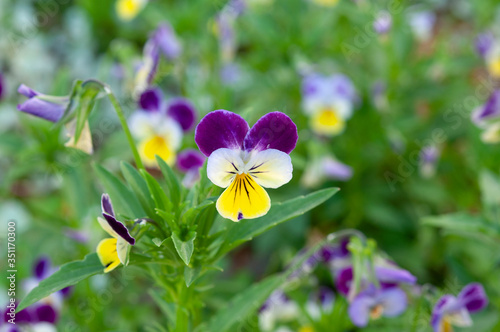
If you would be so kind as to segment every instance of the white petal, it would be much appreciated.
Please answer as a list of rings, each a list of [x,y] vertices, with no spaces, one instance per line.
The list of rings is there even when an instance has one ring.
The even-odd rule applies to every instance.
[[[163,114],[161,119],[155,123],[154,128],[155,134],[162,137],[167,141],[170,148],[174,150],[178,150],[181,144],[183,134],[182,129],[178,123],[172,119]]]
[[[160,120],[158,114],[154,113],[150,113],[143,111],[136,111],[129,117],[128,122],[129,127],[132,134],[135,138],[140,140],[148,137],[155,134],[155,126]]]
[[[207,164],[207,174],[209,179],[216,185],[223,188],[228,187],[232,182],[236,174],[241,174],[244,169],[244,164],[240,154],[242,154],[241,150],[235,150],[224,148],[216,150],[209,156]]]
[[[111,236],[118,239],[121,238],[112,228],[109,224],[104,218],[98,217],[98,221],[102,228]]]
[[[131,247],[129,243],[124,239],[118,236],[117,241],[117,251],[118,257],[120,261],[124,266],[128,265],[129,259],[128,255],[130,247]]]
[[[270,188],[277,188],[291,181],[293,168],[290,156],[284,152],[274,149],[269,149],[257,152],[253,152],[245,168],[245,172],[251,175],[257,183],[263,187]]]

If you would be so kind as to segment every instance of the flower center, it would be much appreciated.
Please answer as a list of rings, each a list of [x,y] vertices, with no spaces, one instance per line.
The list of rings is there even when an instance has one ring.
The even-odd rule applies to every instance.
[[[326,108],[321,110],[314,115],[312,119],[312,129],[316,132],[320,134],[329,134],[331,135],[339,133],[344,129],[344,124],[345,124],[344,120],[340,117],[335,109],[330,108]]]
[[[372,308],[372,309],[370,313],[370,318],[374,320],[379,319],[383,313],[384,309],[383,305],[381,304],[379,304]]]
[[[442,321],[441,326],[441,331],[444,332],[453,332],[453,328],[448,318],[444,318]]]
[[[499,77],[500,75],[500,57],[498,57],[489,63],[489,70],[492,76],[497,77]]]
[[[148,165],[155,164],[155,156],[157,155],[170,164],[174,161],[174,156],[175,158],[174,152],[170,147],[167,140],[160,136],[155,136],[143,142],[141,149],[141,155],[144,160]]]

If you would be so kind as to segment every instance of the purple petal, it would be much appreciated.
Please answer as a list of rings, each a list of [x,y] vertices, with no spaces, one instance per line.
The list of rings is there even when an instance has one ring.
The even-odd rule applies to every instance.
[[[459,294],[457,298],[461,302],[465,305],[469,312],[473,313],[481,310],[488,305],[488,298],[486,294],[482,285],[478,283],[472,283],[465,286]]]
[[[322,247],[319,252],[319,255],[322,261],[326,263],[330,262],[335,259],[338,258],[342,258],[346,257],[350,254],[348,249],[347,248],[348,242],[349,244],[349,239],[345,238],[340,241],[339,245],[336,246],[332,245],[327,245]]]
[[[170,59],[176,59],[180,54],[182,49],[180,44],[171,26],[167,23],[163,21],[158,27],[154,33],[153,38],[155,42],[166,57]]]
[[[220,70],[219,74],[222,82],[223,83],[228,86],[235,84],[239,82],[242,76],[242,72],[240,67],[237,63],[231,62],[224,64]]]
[[[87,243],[89,240],[89,235],[85,232],[69,228],[66,228],[64,232],[65,235],[70,238],[80,243]]]
[[[31,308],[29,307],[22,310],[15,314],[15,322],[18,323],[30,323],[36,321],[35,317],[33,312],[31,312]],[[4,319],[7,323],[7,321],[12,318],[9,316],[7,316],[7,311],[8,313],[9,309],[6,310]]]
[[[130,234],[127,228],[123,223],[119,221],[113,216],[106,213],[103,213],[103,215],[106,220],[111,228],[121,237],[127,241],[130,245],[134,245],[135,244],[135,240]]]
[[[72,294],[74,287],[75,286],[69,286],[64,288],[59,291],[64,298],[68,297]]]
[[[399,288],[395,287],[389,289],[381,290],[377,298],[377,302],[380,302],[383,306],[384,310],[383,311],[383,315],[387,317],[393,317],[397,316],[401,314],[406,310],[407,304],[407,297],[405,292]]]
[[[403,269],[397,268],[383,267],[375,266],[375,273],[378,280],[385,283],[391,283],[395,284],[402,283],[414,284],[416,282],[417,278],[407,271]]]
[[[337,275],[335,279],[335,284],[338,291],[345,296],[347,296],[353,279],[353,270],[352,266],[348,266],[348,267],[341,269]]]
[[[420,158],[422,163],[433,164],[436,162],[439,156],[439,151],[437,147],[433,145],[423,147],[420,154]]]
[[[349,316],[354,325],[360,327],[364,327],[368,324],[369,318],[370,310],[372,306],[375,302],[373,298],[368,294],[364,293],[359,293],[349,306],[348,311]]]
[[[242,149],[244,140],[249,130],[248,123],[240,116],[234,113],[224,110],[216,110],[206,115],[200,122],[196,128],[195,133],[195,141],[198,147],[203,154],[208,157],[214,151],[221,148],[238,149]]]
[[[492,33],[490,32],[486,32],[478,35],[475,40],[475,44],[476,50],[480,56],[485,57],[491,49],[494,43],[494,37]]]
[[[157,44],[152,40],[148,40],[145,45],[143,51],[143,55],[144,59],[141,68],[146,63],[150,64],[147,75],[147,84],[151,84],[157,71],[159,63],[159,48]]]
[[[185,173],[193,169],[198,169],[202,167],[205,161],[205,156],[196,150],[192,149],[188,149],[179,153],[177,159],[177,166],[179,170]]]
[[[457,302],[456,298],[451,295],[444,295],[437,301],[435,306],[434,307],[432,312],[431,323],[432,326],[435,331],[438,331],[441,321],[445,314],[449,313],[449,308],[455,306]]]
[[[163,97],[161,90],[157,88],[150,88],[146,90],[140,95],[139,101],[139,105],[143,110],[150,111],[159,111]]]
[[[351,167],[338,161],[328,157],[323,160],[323,169],[327,177],[338,180],[345,181],[349,180],[352,176],[353,172]]]
[[[21,84],[18,89],[17,92],[29,98],[36,97],[34,96],[40,95],[40,93],[34,90],[23,84]]]
[[[180,124],[184,132],[191,130],[195,123],[196,119],[196,111],[194,106],[188,99],[184,98],[175,98],[170,100],[167,107],[167,114],[175,120]]]
[[[494,91],[485,104],[479,107],[473,112],[472,116],[472,120],[476,125],[480,125],[484,122],[492,118],[500,116],[500,90]]]
[[[298,138],[297,128],[295,124],[286,114],[279,112],[271,112],[260,118],[250,130],[245,138],[244,145],[246,150],[258,150],[274,149],[279,150],[288,154],[295,148]]]
[[[319,301],[323,308],[330,308],[333,303],[335,299],[335,295],[333,291],[330,288],[322,286],[319,290],[318,295]]]
[[[111,200],[108,194],[106,194],[106,193],[102,195],[101,200],[101,205],[102,213],[106,213],[114,217],[115,215]]]
[[[56,122],[60,120],[66,108],[66,104],[60,104],[54,103],[34,97],[29,99],[23,103],[17,106],[18,110],[25,112],[52,122]]]
[[[55,309],[50,305],[39,305],[35,310],[38,321],[41,322],[55,323],[57,319],[57,313]]]
[[[45,256],[42,256],[35,262],[33,270],[33,274],[38,280],[42,280],[48,277],[51,273],[51,263],[49,258]]]

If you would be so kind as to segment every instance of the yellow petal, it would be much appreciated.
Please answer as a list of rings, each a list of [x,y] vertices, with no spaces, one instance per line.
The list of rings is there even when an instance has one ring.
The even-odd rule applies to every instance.
[[[156,166],[156,162],[155,155],[157,155],[170,165],[175,161],[175,152],[170,147],[167,143],[166,139],[160,136],[155,135],[151,138],[145,140],[140,144],[139,148],[139,152],[143,161],[145,165],[151,167]]]
[[[311,120],[311,124],[312,128],[316,133],[324,135],[334,135],[338,134],[344,130],[345,125],[345,121],[338,114],[334,109],[327,108],[321,110],[314,114]]]
[[[499,78],[500,76],[500,56],[489,61],[488,65],[488,69],[490,73],[490,75],[494,77],[495,78]]]
[[[109,238],[101,240],[97,247],[97,254],[102,265],[105,266],[104,272],[107,273],[111,271],[117,267],[121,263],[118,257],[117,248],[117,239],[113,238]]]
[[[127,21],[128,21],[134,18],[141,11],[145,4],[145,0],[118,0],[116,4],[116,10],[118,15],[122,20]]]
[[[266,191],[259,185],[255,181],[249,174],[238,174],[232,183],[222,194],[217,201],[216,207],[221,216],[230,219],[234,221],[238,221],[243,218],[248,219],[253,219],[264,215],[270,210],[270,199]]]

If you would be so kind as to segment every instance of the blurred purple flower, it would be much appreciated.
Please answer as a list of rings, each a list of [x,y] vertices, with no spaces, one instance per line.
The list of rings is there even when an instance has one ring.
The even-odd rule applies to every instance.
[[[492,33],[488,31],[477,35],[477,36],[475,40],[475,47],[477,52],[481,57],[486,58],[487,54],[490,52],[494,44],[495,40],[493,33]]]
[[[324,286],[320,286],[318,291],[313,292],[309,298],[306,304],[306,310],[310,316],[313,320],[317,320],[321,319],[322,313],[329,314],[332,310],[335,299],[335,295],[332,289]]]
[[[449,294],[442,296],[437,302],[433,310],[432,315],[431,324],[435,332],[446,331],[451,331],[453,325],[463,327],[470,326],[473,324],[469,314],[477,312],[485,308],[488,303],[488,298],[482,285],[478,283],[472,283],[465,286],[456,298]]]
[[[390,30],[392,26],[392,17],[389,12],[388,12],[384,10],[378,13],[373,24],[373,28],[377,34],[382,35],[387,34]]]
[[[17,106],[18,110],[25,112],[52,122],[56,122],[61,119],[69,103],[69,97],[56,97],[42,94],[30,88],[23,84],[21,84],[18,89],[18,93],[22,94],[28,98],[25,102]]]
[[[151,37],[158,47],[158,48],[168,59],[172,60],[178,58],[182,50],[181,44],[177,38],[173,29],[168,22],[161,22],[158,26]]]
[[[287,297],[283,291],[278,289],[272,293],[259,310],[259,326],[261,331],[273,331],[277,322],[284,322],[292,320],[298,317],[300,310],[298,305]]]
[[[499,118],[500,116],[500,90],[495,90],[488,99],[485,104],[481,105],[474,110],[472,114],[472,120],[477,126],[481,127],[485,125],[489,120]]]
[[[65,235],[70,238],[80,243],[87,243],[89,240],[89,235],[85,232],[78,230],[70,228],[66,228],[64,232]]]
[[[192,149],[187,149],[180,152],[177,158],[177,166],[181,172],[185,173],[185,176],[182,182],[185,187],[191,188],[194,184],[200,178],[199,170],[203,165],[205,161],[205,156],[196,150]]]
[[[302,177],[301,182],[307,187],[312,188],[318,186],[326,179],[336,180],[341,181],[347,181],[353,176],[353,171],[351,167],[335,159],[330,156],[323,156],[325,157],[317,158],[313,159],[307,166]]]
[[[220,78],[223,84],[227,86],[230,86],[235,84],[239,82],[240,80],[242,75],[240,66],[236,63],[232,62],[228,62],[228,63],[223,64],[221,69],[220,70]]]
[[[0,74],[0,100],[4,97],[5,93],[5,85],[4,78],[1,72]]]
[[[436,169],[436,165],[439,158],[440,152],[438,148],[434,145],[428,145],[430,146],[423,147],[420,153],[420,172],[424,178],[429,178],[434,175]]]
[[[349,316],[354,324],[359,327],[365,327],[368,323],[370,319],[377,319],[382,316],[387,317],[394,317],[400,315],[406,310],[407,304],[407,297],[404,291],[396,287],[385,289],[376,289],[372,284],[370,287],[358,294],[350,304],[348,310]]]
[[[437,18],[435,13],[431,11],[418,11],[416,12],[410,12],[408,18],[410,26],[417,39],[421,41],[426,41],[430,39],[432,35],[433,29]]]

